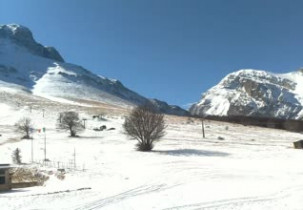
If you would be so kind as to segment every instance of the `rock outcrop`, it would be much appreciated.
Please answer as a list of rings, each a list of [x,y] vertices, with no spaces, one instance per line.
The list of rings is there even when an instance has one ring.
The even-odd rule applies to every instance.
[[[289,119],[297,119],[301,117],[303,108],[303,88],[302,90],[303,75],[301,71],[298,71],[285,74],[275,74],[264,71],[252,70],[241,70],[228,75],[218,84],[203,94],[201,100],[190,108],[190,113],[195,115],[232,116],[250,116],[274,118]]]

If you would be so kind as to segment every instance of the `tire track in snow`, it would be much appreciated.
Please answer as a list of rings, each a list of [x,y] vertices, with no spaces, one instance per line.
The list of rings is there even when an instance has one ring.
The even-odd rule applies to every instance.
[[[281,199],[286,198],[296,193],[297,192],[302,192],[303,194],[303,186],[299,186],[295,187],[292,187],[286,188],[278,192],[263,196],[242,197],[242,198],[227,199],[209,202],[196,203],[178,206],[171,207],[163,209],[161,210],[191,210],[210,209],[224,209],[222,208],[231,209],[241,209],[245,205],[250,205],[259,202],[266,202],[275,201]]]
[[[156,192],[162,190],[167,189],[166,185],[164,184],[160,184],[158,185],[150,185],[152,186],[145,185],[129,190],[119,194],[102,199],[86,204],[82,205],[79,207],[74,208],[74,210],[89,210],[98,209],[107,205],[109,205],[113,203],[116,203],[128,198],[146,194]]]

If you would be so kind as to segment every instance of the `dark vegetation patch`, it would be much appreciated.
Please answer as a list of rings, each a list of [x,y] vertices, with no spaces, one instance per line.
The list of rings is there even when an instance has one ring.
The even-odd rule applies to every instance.
[[[298,132],[303,131],[303,121],[301,120],[284,119],[274,118],[253,117],[251,116],[208,116],[204,118],[206,119],[234,123],[241,124],[245,126],[256,126],[269,128],[280,129]]]

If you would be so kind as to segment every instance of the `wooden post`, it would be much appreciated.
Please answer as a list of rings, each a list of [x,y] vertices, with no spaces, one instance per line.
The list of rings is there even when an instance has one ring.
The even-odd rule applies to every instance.
[[[205,138],[205,134],[204,123],[204,119],[202,117],[202,128],[203,138]]]

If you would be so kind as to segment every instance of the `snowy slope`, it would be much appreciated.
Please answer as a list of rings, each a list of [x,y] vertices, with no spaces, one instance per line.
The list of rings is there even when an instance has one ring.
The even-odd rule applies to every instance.
[[[219,82],[219,84],[213,87],[203,94],[201,100],[190,108],[190,112],[195,115],[236,116],[234,115],[250,116],[273,117],[288,119],[297,119],[302,116],[303,104],[303,75],[302,71],[293,72],[285,74],[276,74],[258,70],[245,69],[229,74]]]
[[[80,66],[72,64],[66,63],[61,56],[54,48],[44,47],[35,41],[29,29],[23,26],[13,24],[11,25],[0,25],[0,80],[9,83],[20,85],[25,87],[35,95],[53,99],[54,97],[63,98],[71,100],[92,100],[115,105],[132,107],[132,106],[148,102],[150,100],[124,87],[122,83],[117,80],[109,79],[94,74]],[[172,106],[172,110],[169,110],[170,114],[183,114],[177,111]]]
[[[80,94],[85,99],[90,96],[80,92],[82,87],[90,89],[96,97],[100,94],[98,84],[84,87],[85,80],[92,74],[80,67],[39,55],[38,51],[28,53],[28,49],[4,38],[0,38],[0,60],[2,64],[0,84],[0,163],[10,163],[13,149],[20,148],[23,162],[27,164],[31,162],[31,143],[33,143],[34,159],[36,163],[44,159],[44,143],[46,138],[47,158],[55,164],[48,166],[37,164],[30,165],[49,172],[50,179],[42,186],[20,189],[0,193],[0,209],[11,210],[23,210],[34,209],[53,210],[107,209],[120,210],[182,209],[265,210],[271,209],[286,210],[302,210],[303,183],[302,179],[303,169],[298,166],[303,157],[302,151],[293,149],[292,142],[303,138],[302,134],[278,130],[205,120],[206,139],[202,139],[200,121],[183,117],[166,116],[167,128],[165,137],[157,143],[153,152],[139,152],[134,150],[136,142],[129,139],[123,132],[122,126],[126,110],[118,106],[108,105],[92,101],[84,106],[81,101],[52,100],[54,96],[60,96],[61,92],[52,84],[61,85],[64,97],[74,96],[70,89]],[[209,101],[218,105],[213,107],[213,112],[228,114],[233,105],[228,97],[235,98],[243,105],[249,104],[249,94],[253,97],[255,105],[262,107],[264,92],[272,101],[277,93],[281,96],[277,103],[297,101],[301,103],[300,91],[302,87],[300,72],[281,75],[246,70],[230,75],[215,89],[204,105],[209,105]],[[60,111],[73,110],[79,112],[82,119],[86,118],[87,129],[77,138],[69,138],[67,133],[56,129],[56,120]],[[30,117],[33,121],[35,129],[46,127],[46,133],[33,132],[33,141],[21,140],[20,135],[16,133],[14,125],[17,120],[26,116]],[[76,170],[66,169],[65,179],[60,180],[55,177],[58,163],[69,163],[76,159]],[[120,96],[111,94],[100,87],[103,92],[110,95],[108,100],[118,103],[122,100]],[[101,125],[116,129],[97,132],[92,129]],[[105,121],[98,121],[92,116],[105,112]],[[101,78],[103,83],[109,84],[118,82]],[[100,81],[93,75],[92,81]],[[4,55],[11,51],[10,57]],[[275,87],[274,91],[268,87]],[[11,56],[16,56],[14,61]],[[7,50],[3,49],[7,44]],[[76,84],[80,87],[74,88]]]
[[[122,128],[123,119],[118,115],[106,115],[106,121],[93,120],[90,108],[79,110],[80,116],[87,118],[87,129],[80,134],[80,138],[69,138],[67,133],[55,129],[56,119],[60,104],[55,108],[49,106],[43,118],[40,108],[31,110],[10,106],[0,105],[0,116],[6,120],[0,121],[0,162],[11,162],[11,154],[14,149],[20,148],[23,162],[29,163],[31,159],[31,141],[19,139],[19,135],[15,133],[13,125],[15,120],[12,116],[31,116],[36,128],[46,127],[47,158],[54,162],[70,162],[76,152],[76,163],[78,170],[67,170],[64,180],[60,180],[51,174],[44,186],[12,190],[10,193],[0,193],[0,207],[6,210],[15,210],[38,209],[48,210],[57,209],[75,210],[86,209],[140,210],[163,209],[198,209],[249,210],[256,209],[261,210],[276,209],[287,210],[302,209],[303,183],[302,179],[303,169],[297,165],[303,157],[303,151],[292,149],[292,141],[302,138],[301,134],[278,130],[246,126],[221,122],[206,121],[206,138],[202,140],[201,127],[201,122],[197,120],[188,121],[188,118],[167,117],[166,121],[168,125],[166,135],[163,140],[157,143],[153,152],[138,152],[134,150],[136,142],[129,139],[124,135]],[[38,161],[44,158],[44,134],[34,132],[34,159]],[[98,132],[92,131],[102,123],[117,130]],[[56,173],[56,167],[40,167],[41,171],[47,169],[52,174]],[[225,140],[217,140],[220,135]],[[78,108],[71,105],[68,109]],[[66,107],[62,105],[61,109]]]

